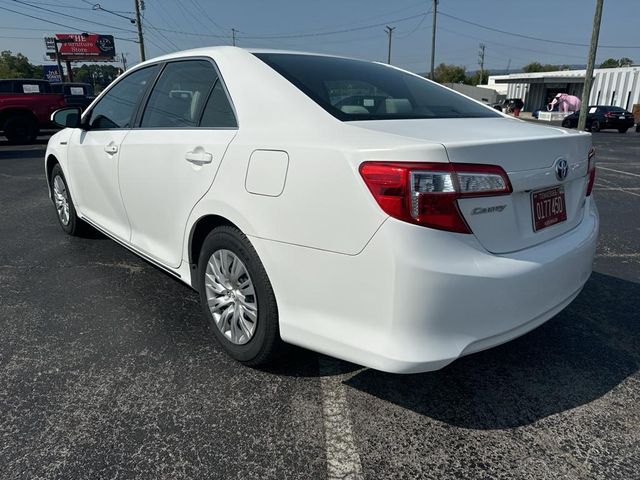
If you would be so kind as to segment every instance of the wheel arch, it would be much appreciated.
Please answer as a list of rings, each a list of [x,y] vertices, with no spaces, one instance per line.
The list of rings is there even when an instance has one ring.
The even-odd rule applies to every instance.
[[[13,116],[18,115],[25,115],[31,117],[38,125],[38,120],[35,114],[30,110],[26,108],[14,107],[9,107],[11,108],[3,109],[0,113],[0,128],[4,129],[6,121]]]
[[[191,228],[188,240],[189,250],[189,262],[192,266],[197,265],[201,249],[205,239],[210,232],[215,228],[224,225],[231,226],[239,229],[239,227],[223,216],[214,214],[209,214],[201,217],[195,222]]]

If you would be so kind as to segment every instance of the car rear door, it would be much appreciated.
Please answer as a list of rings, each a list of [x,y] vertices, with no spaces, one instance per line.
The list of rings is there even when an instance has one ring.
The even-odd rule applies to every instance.
[[[189,214],[196,203],[210,188],[227,147],[237,132],[237,121],[221,77],[212,61],[198,58],[170,62],[166,64],[147,100],[144,110],[139,114],[138,127],[132,130],[122,143],[119,170],[119,183],[122,197],[132,229],[131,242],[136,248],[165,265],[175,267],[180,265],[184,232]]]
[[[155,65],[136,70],[117,81],[85,116],[84,122],[88,126],[84,129],[76,129],[69,143],[69,162],[71,189],[82,216],[121,240],[128,242],[130,238],[130,228],[120,194],[118,182],[118,164],[120,160],[120,145],[128,133],[140,102],[156,75],[159,67]]]

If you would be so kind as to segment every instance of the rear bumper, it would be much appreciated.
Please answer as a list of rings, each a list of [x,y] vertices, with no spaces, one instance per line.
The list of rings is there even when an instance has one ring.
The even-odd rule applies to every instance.
[[[439,369],[461,356],[495,346],[517,337],[544,323],[568,305],[579,293],[591,272],[598,231],[598,215],[593,199],[588,198],[584,220],[577,227],[561,236],[537,246],[508,255],[489,254],[473,236],[440,232],[390,219],[385,222],[360,254],[349,256],[252,238],[272,281],[279,306],[281,335],[285,341],[383,371],[409,373]]]
[[[612,119],[614,120],[606,120],[603,127],[601,128],[609,128],[613,129],[624,128],[631,128],[633,127],[635,122],[633,119],[622,120],[616,119]]]

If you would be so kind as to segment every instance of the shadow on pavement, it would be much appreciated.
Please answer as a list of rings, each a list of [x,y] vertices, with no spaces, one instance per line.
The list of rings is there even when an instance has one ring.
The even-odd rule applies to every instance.
[[[566,310],[544,325],[525,336],[499,347],[460,359],[441,371],[412,375],[393,375],[366,369],[345,382],[349,386],[418,413],[455,426],[472,429],[500,429],[527,425],[540,419],[590,402],[604,395],[637,371],[640,354],[640,323],[637,318],[640,301],[640,284],[601,274],[594,273],[581,295]]]

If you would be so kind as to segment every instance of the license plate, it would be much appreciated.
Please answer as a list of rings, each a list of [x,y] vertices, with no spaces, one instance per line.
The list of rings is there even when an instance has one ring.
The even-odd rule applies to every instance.
[[[537,191],[532,193],[532,205],[533,223],[534,231],[538,231],[556,224],[566,221],[567,218],[564,189],[563,185],[551,188]]]
[[[620,116],[619,117],[620,120],[624,120],[627,118],[623,115],[622,115]]]

